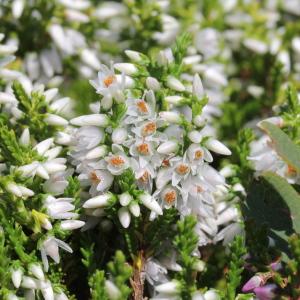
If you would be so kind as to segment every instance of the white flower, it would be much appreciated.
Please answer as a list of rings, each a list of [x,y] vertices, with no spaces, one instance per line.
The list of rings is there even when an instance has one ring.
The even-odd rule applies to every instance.
[[[98,73],[98,80],[96,81],[90,81],[90,82],[94,87],[98,93],[102,95],[104,99],[111,99],[115,97],[120,99],[122,92],[125,87],[126,83],[126,78],[123,73],[121,76],[121,80],[118,80],[118,76],[114,73],[113,69],[108,69],[105,65],[101,65],[100,67],[100,71]],[[103,103],[103,98],[102,101]]]
[[[130,167],[130,162],[129,158],[123,153],[119,152],[118,153],[112,154],[105,158],[105,160],[107,163],[107,168],[110,173],[114,175],[119,175],[123,173],[126,169]]]
[[[56,219],[65,219],[76,218],[77,214],[73,212],[72,212],[75,208],[76,207],[72,204],[73,198],[56,198],[50,195],[48,196],[47,196],[44,203],[44,207],[47,209],[47,213],[51,218]]]
[[[40,250],[41,252],[42,259],[44,266],[45,270],[47,271],[49,267],[47,256],[49,256],[56,262],[54,263],[59,263],[60,259],[59,254],[59,247],[60,247],[66,251],[71,253],[73,252],[71,248],[64,242],[60,240],[50,236],[44,241]]]

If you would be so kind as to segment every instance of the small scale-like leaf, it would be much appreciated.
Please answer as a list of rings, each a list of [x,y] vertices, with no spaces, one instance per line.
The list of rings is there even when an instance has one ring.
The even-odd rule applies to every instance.
[[[274,125],[266,121],[264,121],[260,123],[260,127],[269,135],[273,142],[276,150],[277,152],[282,158],[286,163],[292,166],[299,172],[300,172],[300,147],[293,142],[281,129]]]

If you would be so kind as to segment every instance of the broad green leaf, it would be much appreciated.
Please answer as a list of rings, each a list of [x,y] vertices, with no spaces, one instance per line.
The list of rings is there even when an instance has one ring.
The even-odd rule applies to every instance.
[[[290,216],[292,221],[294,230],[298,233],[300,233],[300,196],[296,190],[283,178],[271,172],[265,172],[262,176],[276,191],[281,197],[287,205],[289,209]]]
[[[282,158],[285,162],[293,167],[299,172],[300,172],[300,147],[293,142],[281,129],[274,125],[266,121],[262,121],[264,122],[261,122],[260,127],[269,135],[273,142],[276,150],[277,152]]]
[[[270,228],[270,236],[275,239],[277,247],[287,254],[288,252],[288,244],[287,242],[290,235],[296,232],[300,233],[300,197],[296,190],[283,178],[271,172],[265,172],[259,181],[254,180],[250,186],[247,197],[247,200],[245,204],[245,213],[247,218],[254,219],[256,223],[260,225],[265,224]]]

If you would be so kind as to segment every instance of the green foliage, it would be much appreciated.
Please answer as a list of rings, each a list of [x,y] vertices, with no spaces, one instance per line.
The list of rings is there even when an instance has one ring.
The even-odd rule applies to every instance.
[[[196,278],[195,265],[197,262],[197,258],[192,255],[193,251],[196,249],[198,242],[198,237],[194,231],[196,223],[196,220],[194,216],[187,216],[181,221],[177,221],[177,234],[174,239],[174,244],[178,252],[179,262],[182,267],[182,271],[181,271],[176,274],[176,278],[180,281],[181,285],[181,299],[186,300],[191,299],[191,295],[196,289]]]
[[[230,246],[229,269],[227,275],[227,284],[226,299],[230,300],[234,300],[236,296],[236,290],[239,286],[241,283],[242,276],[241,275],[244,269],[244,254],[245,256],[247,250],[246,249],[244,245],[244,240],[242,236],[236,236],[234,240]]]
[[[260,127],[269,135],[272,140],[274,147],[276,151],[287,164],[293,167],[299,172],[300,172],[300,146],[294,144],[292,140],[280,129],[276,126],[266,121],[264,121],[260,123]]]
[[[134,174],[131,168],[126,169],[121,175],[116,176],[114,183],[116,188],[116,192],[120,194],[124,192],[127,192],[134,191],[136,187],[135,183],[135,179]]]
[[[4,293],[5,288],[7,288],[10,280],[9,276],[7,276],[7,272],[9,268],[10,261],[9,256],[9,249],[6,243],[5,235],[4,230],[1,226],[0,229],[0,258],[1,256],[0,263],[0,296],[3,292]]]
[[[251,164],[248,159],[250,152],[250,144],[255,138],[253,131],[249,128],[245,128],[238,132],[237,140],[233,148],[234,153],[234,157],[231,161],[236,162],[232,167],[236,172],[235,176],[233,179],[233,183],[237,182],[241,182],[246,187],[251,183],[253,171],[252,170]]]
[[[94,274],[91,277],[89,281],[89,285],[91,290],[91,299],[94,300],[107,300],[109,299],[107,294],[105,290],[105,280],[104,271],[96,270]]]
[[[31,134],[38,136],[42,140],[54,136],[54,130],[53,126],[49,126],[44,120],[49,112],[48,105],[45,100],[45,96],[41,93],[37,91],[32,92],[30,96],[28,96],[21,83],[15,81],[12,86],[14,94],[16,98],[19,102],[19,106],[23,113],[20,119],[18,120],[19,124],[30,129]]]
[[[165,211],[163,216],[160,216],[148,224],[147,228],[147,232],[146,235],[150,238],[147,238],[149,244],[148,249],[149,253],[159,253],[164,242],[169,241],[167,240],[172,241],[177,231],[172,229],[172,224],[174,224],[178,218],[178,214],[176,210],[174,209],[169,209]]]
[[[129,299],[128,298],[131,292],[131,289],[129,288],[128,281],[132,274],[132,267],[127,264],[125,258],[124,254],[120,251],[117,251],[115,255],[114,260],[108,263],[107,267],[109,272],[113,278],[113,280],[115,284],[119,290],[121,294],[119,298],[119,300],[125,299]]]
[[[270,236],[275,239],[277,247],[285,253],[289,254],[287,242],[288,237],[294,232],[299,232],[299,223],[300,219],[299,214],[300,210],[299,206],[300,202],[299,196],[292,186],[287,183],[286,180],[279,176],[270,172],[267,172],[262,175],[262,180],[258,182],[252,182],[251,188],[249,189],[245,209],[245,213],[248,218],[253,219],[259,226],[266,225],[270,228]],[[260,239],[259,244],[261,249],[258,249],[259,255],[263,255],[263,243]],[[250,227],[250,232],[254,230],[254,227]],[[249,249],[254,249],[253,246]],[[251,226],[258,226],[254,224]]]
[[[161,9],[159,5],[154,1],[140,0],[135,1],[127,0],[122,1],[127,7],[129,16],[135,16],[129,19],[129,28],[135,28],[135,30],[128,30],[128,28],[121,32],[121,37],[122,41],[128,41],[130,44],[130,49],[140,51],[146,53],[152,48],[153,49],[157,43],[153,36],[153,32],[160,31],[162,28],[161,13]]]
[[[121,120],[124,116],[127,110],[127,107],[125,103],[118,103],[113,106],[113,113],[111,121],[112,121],[113,127],[117,127]]]
[[[89,108],[89,104],[95,102],[100,99],[99,98],[99,94],[98,96],[94,91],[94,89],[88,81],[89,80],[81,79],[75,79],[77,80],[73,80],[67,84],[63,86],[63,93],[76,101],[76,112],[79,114],[87,114],[90,112]]]
[[[291,293],[293,296],[293,298],[297,299],[300,295],[300,237],[298,233],[298,235],[294,234],[289,239],[289,245],[292,259],[288,261],[288,274],[289,272],[288,280],[290,285]]]
[[[262,175],[265,180],[272,186],[281,197],[282,199],[285,203],[287,207],[288,211],[285,212],[289,214],[293,225],[293,229],[298,233],[300,233],[300,197],[299,195],[289,183],[283,178],[275,174],[270,172],[267,172]]]
[[[298,95],[295,86],[291,85],[286,89],[286,100],[284,104],[280,107],[281,109],[281,114],[284,120],[284,127],[283,129],[288,136],[297,144],[299,145],[300,143],[300,104],[298,100]]]
[[[40,158],[36,151],[24,146],[19,144],[14,130],[10,129],[5,125],[1,121],[0,124],[0,153],[3,158],[9,163],[15,165],[22,165],[30,163],[35,160],[39,160]]]

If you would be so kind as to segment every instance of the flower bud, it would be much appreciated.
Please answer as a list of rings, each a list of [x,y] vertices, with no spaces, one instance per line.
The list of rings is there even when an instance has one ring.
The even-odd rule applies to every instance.
[[[22,193],[18,185],[12,182],[11,182],[7,184],[6,189],[8,191],[18,197],[22,197]]]
[[[139,207],[138,203],[134,202],[131,202],[129,206],[129,209],[133,216],[138,217],[139,217],[140,213],[140,205]]]
[[[83,225],[84,227],[85,222],[80,220],[65,220],[61,222],[60,227],[63,230],[74,230],[82,227]]]
[[[82,50],[80,56],[82,61],[87,64],[87,65],[95,70],[99,70],[101,66],[100,62],[97,56],[93,50],[87,48]]]
[[[44,280],[45,278],[44,273],[40,265],[35,263],[29,266],[29,271],[37,278],[41,280]]]
[[[127,208],[125,207],[123,207],[119,209],[118,214],[118,215],[120,222],[124,228],[128,228],[130,224],[131,220],[131,216]]]
[[[106,280],[105,283],[105,289],[109,297],[109,299],[114,300],[120,299],[121,295],[121,293],[117,286],[110,280]]]
[[[107,147],[106,145],[103,145],[96,147],[91,150],[87,153],[85,158],[88,159],[94,159],[98,158],[103,157],[107,154],[108,150],[107,152]]]
[[[92,198],[86,201],[83,205],[84,208],[95,208],[102,207],[106,206],[113,197],[113,195],[109,193],[106,193]]]
[[[159,215],[162,215],[163,213],[163,212],[159,204],[148,194],[143,194],[139,196],[139,200],[143,203],[142,204],[152,211]]]
[[[263,278],[261,276],[257,275],[256,275],[252,277],[245,283],[245,284],[242,288],[242,292],[249,292],[262,285],[263,283]]]
[[[267,284],[267,285],[255,288],[254,291],[258,299],[274,299],[272,298],[276,297],[275,290],[277,288],[275,284]]]
[[[224,155],[231,155],[231,151],[223,144],[219,141],[215,139],[210,138],[205,144],[206,147],[210,150],[216,153]]]
[[[228,208],[218,216],[217,221],[217,225],[219,225],[219,226],[234,220],[238,220],[237,219],[239,215],[239,212],[237,208],[235,207],[230,207]]]
[[[174,280],[167,282],[159,285],[155,287],[155,290],[160,293],[171,295],[174,295],[178,293],[179,291],[180,285],[178,281]]]
[[[157,152],[161,154],[169,154],[177,152],[178,148],[178,143],[174,141],[167,141],[163,143],[157,148]]]
[[[125,54],[133,61],[136,62],[138,62],[142,61],[142,54],[136,51],[130,50],[125,50]]]
[[[133,199],[131,195],[127,192],[124,193],[120,195],[119,196],[119,201],[122,206],[126,206],[129,205],[129,204]]]
[[[32,148],[37,151],[39,155],[42,155],[52,146],[54,138],[53,140],[53,138],[49,138],[41,142],[34,146],[36,147]]]
[[[25,128],[23,131],[19,140],[20,144],[24,146],[28,146],[30,143],[30,135],[29,128]]]
[[[207,290],[209,291],[205,292],[204,297],[205,300],[221,300],[221,299],[217,292],[213,290]]]
[[[103,114],[92,114],[88,115],[85,115],[71,119],[70,122],[72,125],[79,126],[96,126],[105,127],[109,125],[109,119],[107,115]]]
[[[188,133],[188,135],[189,139],[194,143],[199,144],[201,142],[202,138],[202,136],[200,132],[195,130]]]
[[[159,113],[159,116],[165,121],[171,123],[179,123],[181,121],[181,117],[180,117],[179,113],[170,111],[163,111]]]
[[[197,73],[194,77],[193,82],[193,94],[199,99],[203,98],[204,94],[204,90],[201,79],[200,78],[198,74]]]
[[[46,118],[44,120],[48,125],[59,126],[64,126],[68,125],[68,121],[65,119],[57,115],[53,114],[47,114]]]
[[[129,63],[116,63],[115,65],[114,63],[114,68],[121,72],[126,74],[127,75],[133,75],[137,73],[138,71],[137,67],[133,64]]]
[[[185,91],[185,87],[178,79],[173,76],[168,76],[167,81],[167,86],[171,89],[176,91],[181,92]]]
[[[22,270],[19,267],[18,269],[12,270],[12,273],[11,278],[13,283],[15,287],[15,288],[19,288],[20,286],[23,274]]]
[[[279,117],[271,117],[263,120],[257,123],[257,126],[260,128],[262,128],[262,122],[267,122],[275,125],[279,127],[282,127],[284,125],[284,121],[283,118],[282,118],[278,116]]]
[[[147,77],[146,81],[146,85],[148,89],[155,91],[161,90],[160,89],[160,84],[156,78],[152,77]]]

